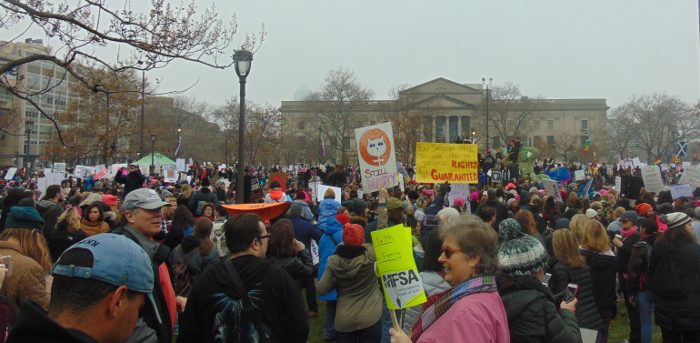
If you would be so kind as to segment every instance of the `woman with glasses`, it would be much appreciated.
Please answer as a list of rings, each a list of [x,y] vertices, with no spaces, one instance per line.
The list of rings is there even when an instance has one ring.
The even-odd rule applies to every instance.
[[[608,338],[610,323],[616,299],[615,285],[616,265],[616,258],[610,247],[608,235],[605,229],[600,222],[593,220],[589,220],[585,225],[581,235],[581,253],[586,260],[586,264],[590,267],[593,286],[593,295],[602,320],[603,327],[600,332],[600,342],[604,343],[608,342]]]
[[[413,326],[411,339],[401,330],[391,329],[392,342],[470,342],[509,342],[508,319],[501,299],[497,292],[495,274],[498,268],[498,259],[497,239],[495,231],[480,220],[473,216],[462,216],[441,225],[438,230],[443,241],[440,255],[438,261],[444,266],[444,279],[453,288],[437,297],[431,297],[424,306],[425,310]]]

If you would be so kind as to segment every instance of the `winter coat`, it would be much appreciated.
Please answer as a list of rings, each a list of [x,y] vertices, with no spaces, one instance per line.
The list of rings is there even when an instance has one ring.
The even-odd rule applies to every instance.
[[[125,197],[132,191],[141,188],[146,178],[141,172],[140,169],[136,169],[134,172],[130,172],[126,175],[122,175],[122,171],[121,170],[116,173],[114,180],[116,183],[120,183],[124,184],[124,191],[123,196]]]
[[[448,291],[452,288],[445,280],[444,277],[436,272],[430,271],[424,271],[419,274],[422,281],[426,295],[430,296]],[[415,323],[423,312],[423,308],[422,305],[418,305],[405,309],[403,329],[407,334],[410,334],[412,328]],[[500,303],[500,296],[499,301]]]
[[[301,289],[311,277],[314,275],[315,269],[310,253],[308,249],[302,249],[294,256],[288,256],[282,257],[272,254],[268,254],[267,258],[275,265],[286,271],[295,281]]]
[[[287,195],[282,190],[278,189],[274,189],[266,195],[265,195],[264,199],[264,203],[280,203],[287,202]]]
[[[560,309],[554,298],[552,292],[537,279],[529,276],[516,276],[514,285],[504,289],[499,281],[499,290],[508,318],[508,324],[511,342],[539,342],[561,343],[583,342],[575,314],[568,310]]]
[[[106,233],[110,231],[109,225],[104,222],[100,222],[94,223],[90,222],[85,218],[83,218],[80,223],[80,229],[85,233],[87,237],[90,237],[97,234]]]
[[[575,316],[580,327],[595,330],[602,330],[603,324],[593,294],[593,282],[590,269],[587,265],[579,268],[574,268],[562,262],[558,262],[553,268],[550,282],[552,294],[553,292],[558,302],[563,299],[566,288],[569,283],[577,284],[579,287],[576,297],[578,300]]]
[[[52,262],[55,263],[64,251],[75,243],[87,237],[87,235],[80,229],[73,232],[68,232],[68,220],[66,219],[58,223],[55,231],[48,240],[48,247],[52,258]]]
[[[180,318],[180,332],[177,339],[178,343],[197,342],[231,342],[252,343],[252,322],[245,313],[237,289],[226,268],[225,263],[232,263],[227,261],[213,266],[200,275],[191,292],[184,312]],[[252,305],[259,311],[264,331],[270,334],[272,342],[302,343],[307,341],[309,332],[309,317],[299,288],[290,276],[268,260],[251,255],[242,255],[231,260],[241,279]]]
[[[198,216],[197,211],[198,206],[199,208],[199,202],[202,201],[208,202],[214,204],[215,209],[219,207],[220,205],[215,193],[213,193],[208,187],[203,187],[199,190],[194,192],[189,199],[187,204],[188,208],[192,212],[193,216]]]
[[[18,342],[27,343],[99,343],[96,339],[77,329],[69,329],[62,326],[49,317],[46,311],[33,301],[26,301],[22,303],[22,309],[19,320],[15,328],[11,331],[6,341],[8,343]]]
[[[310,248],[312,239],[318,243],[323,233],[323,231],[316,225],[311,224],[299,215],[295,214],[291,214],[286,217],[292,222],[294,233],[294,237],[305,245],[306,248]]]
[[[655,236],[649,236],[646,238],[644,237],[639,241],[633,245],[631,256],[628,263],[626,286],[629,295],[637,295],[639,291],[650,290],[649,279],[649,256],[652,250],[655,239]]]
[[[62,212],[60,206],[56,203],[52,201],[48,200],[42,200],[35,206],[41,217],[46,221],[43,233],[48,240],[54,232],[56,228],[57,222]]]
[[[208,255],[202,255],[199,249],[201,243],[200,239],[193,236],[187,236],[178,247],[181,247],[184,255],[183,260],[188,262],[188,269],[190,278],[193,284],[199,275],[206,269],[220,261],[218,252],[214,247]],[[170,261],[173,266],[179,265],[180,253],[177,247],[171,250]]]
[[[422,343],[433,342],[437,343],[448,342],[473,342],[510,343],[508,319],[501,299],[497,292],[491,293],[479,293],[465,296],[452,305],[449,310],[434,322],[419,338],[417,342]]]
[[[336,215],[338,210],[342,205],[333,198],[325,198],[319,203],[318,208],[318,226],[323,230],[326,221],[332,218],[334,219]]]
[[[319,241],[319,257],[318,278],[321,279],[324,273],[329,257],[335,253],[336,247],[339,244],[343,242],[342,237],[343,229],[343,225],[333,217],[325,222],[323,228],[324,233]],[[337,292],[333,290],[324,295],[319,295],[319,300],[332,301],[337,300]],[[333,238],[334,239],[337,244],[333,243]]]
[[[42,267],[33,259],[21,253],[19,245],[6,241],[0,241],[0,256],[4,256],[8,255],[12,256],[12,275],[6,277],[0,289],[0,295],[7,296],[10,313],[9,329],[13,327],[18,323],[20,312],[20,305],[24,299],[31,300],[35,302],[47,312],[50,300],[50,295],[46,290],[46,275]]]
[[[622,239],[622,246],[618,248],[617,253],[617,262],[618,272],[623,273],[627,273],[629,258],[630,260],[633,245],[639,241],[641,237],[640,233],[637,232],[632,235]]]
[[[581,254],[585,257],[587,265],[590,267],[593,284],[593,295],[599,311],[606,310],[610,310],[615,305],[616,297],[615,287],[616,283],[616,260],[614,255],[607,255],[584,249],[581,249]]]
[[[310,222],[314,222],[315,218],[308,204],[302,200],[296,200],[293,202],[301,204],[303,210],[302,215],[303,218]]]
[[[700,245],[693,243],[684,236],[681,236],[674,244],[672,249],[676,250],[683,261],[679,269],[682,280],[682,289],[686,296],[684,300],[668,300],[655,295],[654,299],[655,309],[655,320],[656,324],[664,328],[676,331],[697,330],[700,326]],[[656,268],[661,260],[670,248],[667,242],[657,241],[651,253],[649,267],[651,280],[662,275],[656,275]]]
[[[338,295],[335,323],[335,330],[342,332],[351,332],[367,328],[375,324],[380,319],[382,312],[382,297],[374,270],[376,259],[372,245],[356,246],[349,246],[342,244],[337,247],[335,254],[330,256],[324,273],[317,286],[318,293],[324,295],[336,288]]]

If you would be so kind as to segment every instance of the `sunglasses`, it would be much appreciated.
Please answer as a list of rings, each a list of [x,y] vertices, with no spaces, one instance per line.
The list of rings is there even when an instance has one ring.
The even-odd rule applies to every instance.
[[[446,258],[451,258],[452,254],[460,252],[464,253],[463,252],[461,249],[452,249],[448,247],[443,246],[441,249],[442,253],[444,253]]]
[[[623,219],[620,219],[620,223],[624,224],[625,223],[629,222],[630,220],[625,218],[621,218]]]

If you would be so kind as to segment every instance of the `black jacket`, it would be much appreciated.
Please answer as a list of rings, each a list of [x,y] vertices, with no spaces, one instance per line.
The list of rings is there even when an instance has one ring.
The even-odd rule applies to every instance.
[[[134,190],[141,188],[146,178],[141,172],[140,169],[135,169],[137,170],[133,172],[129,172],[126,176],[122,175],[122,170],[119,170],[116,174],[114,180],[115,182],[124,184],[124,198],[129,193]]]
[[[200,239],[193,236],[187,236],[177,248],[172,249],[170,256],[170,261],[173,266],[177,266],[179,263],[180,255],[178,247],[182,248],[184,255],[183,260],[188,262],[188,269],[191,280],[194,283],[199,275],[205,270],[220,261],[219,255],[217,250],[214,247],[208,255],[202,255],[199,249],[201,243]]]
[[[180,332],[176,342],[237,342],[244,343],[251,342],[250,336],[253,326],[244,312],[238,292],[225,267],[226,261],[215,265],[201,274],[195,283],[188,299],[188,303],[180,321]],[[244,255],[233,259],[233,263],[242,280],[252,305],[258,309],[261,317],[263,330],[269,334],[273,342],[303,343],[307,341],[309,333],[309,322],[306,306],[301,295],[300,289],[288,274],[268,260],[251,255]]]
[[[296,256],[280,257],[273,254],[268,254],[267,259],[273,262],[273,265],[280,267],[290,275],[301,288],[314,275],[315,269],[313,261],[308,249],[304,249],[298,252]]]
[[[567,286],[570,282],[579,285],[578,293],[576,297],[578,301],[575,314],[580,327],[595,330],[602,330],[602,321],[593,294],[593,283],[590,268],[586,266],[574,269],[570,266],[559,261],[554,267],[552,271],[552,277],[550,281],[551,289],[558,301],[562,300]]]
[[[591,251],[582,249],[581,254],[585,257],[587,265],[590,267],[593,284],[593,295],[599,310],[609,310],[615,305],[616,297],[616,293],[615,289],[616,283],[616,258],[613,256],[604,255]]]
[[[61,215],[62,211],[59,205],[53,201],[47,200],[41,200],[36,206],[37,210],[41,216],[45,221],[45,225],[43,233],[45,238],[49,239],[54,232],[55,232],[58,219]]]
[[[73,232],[68,232],[68,219],[65,219],[58,223],[56,230],[47,241],[52,260],[55,263],[63,252],[75,243],[87,237],[84,231],[80,229]]]
[[[641,237],[640,233],[638,232],[630,236],[622,238],[623,245],[617,250],[617,260],[618,272],[623,273],[627,273],[628,265],[632,252],[633,245],[639,241]]]
[[[649,273],[652,280],[656,277],[663,277],[660,275],[656,275],[656,268],[669,249],[673,249],[678,252],[683,261],[680,267],[680,275],[682,279],[682,289],[686,296],[684,300],[669,300],[656,296],[654,297],[655,309],[655,318],[656,324],[664,328],[681,331],[684,330],[698,330],[700,327],[700,245],[693,243],[684,236],[671,247],[662,240],[656,242],[650,256]]]
[[[25,343],[50,343],[54,342],[77,343],[98,343],[98,341],[85,333],[75,329],[68,329],[63,327],[48,316],[40,306],[29,300],[25,300],[22,304],[21,311],[18,323],[9,334],[6,341],[8,343],[18,342]]]
[[[154,286],[152,294],[155,300],[158,312],[161,318],[161,324],[152,310],[141,311],[140,315],[146,324],[150,329],[154,330],[160,342],[172,342],[172,323],[165,299],[164,292],[159,281],[160,277],[159,268],[161,264],[165,263],[169,270],[169,274],[172,275],[172,267],[169,260],[170,250],[167,246],[151,241],[142,234],[126,224],[115,229],[112,233],[123,235],[131,239],[144,249],[151,259],[154,276]]]

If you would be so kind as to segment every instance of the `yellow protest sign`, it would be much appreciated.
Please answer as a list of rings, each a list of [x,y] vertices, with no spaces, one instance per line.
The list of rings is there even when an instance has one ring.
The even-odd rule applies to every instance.
[[[382,282],[388,309],[399,309],[414,306],[426,302],[424,288],[414,260],[410,229],[400,224],[389,228],[371,232],[372,239],[377,260],[377,270]]]
[[[478,183],[478,146],[475,144],[458,144],[428,143],[418,142],[416,150],[416,181],[420,183],[437,183],[447,181],[451,183]]]

